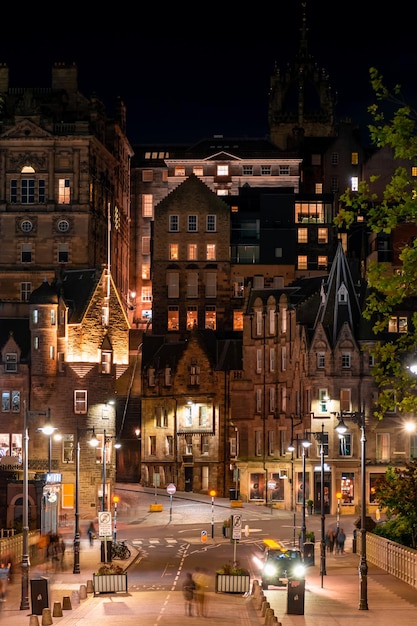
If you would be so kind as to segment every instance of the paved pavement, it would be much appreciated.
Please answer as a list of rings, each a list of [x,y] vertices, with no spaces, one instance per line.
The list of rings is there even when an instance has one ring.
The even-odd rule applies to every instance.
[[[351,626],[353,619],[364,625],[391,626],[393,622],[401,622],[401,626],[416,626],[417,591],[369,563],[367,592],[368,610],[359,610],[360,591],[358,570],[359,555],[353,554],[351,538],[354,519],[343,518],[343,524],[347,533],[346,552],[342,555],[326,555],[326,575],[320,573],[319,545],[316,544],[315,565],[310,567],[306,577],[303,614],[291,614],[292,609],[300,610],[300,598],[293,601],[289,611],[287,588],[273,589],[262,592],[255,581],[252,586],[252,592],[246,596],[238,594],[216,594],[213,590],[207,593],[208,617],[185,617],[183,597],[176,580],[171,590],[131,592],[124,594],[83,595],[100,563],[99,541],[91,549],[86,538],[81,541],[80,566],[81,574],[72,574],[72,529],[61,529],[68,546],[67,563],[64,570],[53,571],[45,565],[30,568],[30,580],[47,577],[50,615],[31,615],[31,610],[20,610],[21,590],[20,573],[16,571],[15,580],[9,587],[7,601],[1,605],[0,621],[8,626],[47,626],[52,623],[67,626],[90,626],[95,623],[104,626],[138,626],[183,626],[184,620],[191,626],[204,623],[228,625],[253,626],[276,624],[280,623],[284,626]],[[128,494],[133,491],[132,501],[118,515],[121,525],[125,516],[137,523],[150,526],[165,525],[168,521],[184,523],[183,519],[176,520],[175,507],[170,507],[168,498],[163,499],[163,494],[158,494],[158,500],[163,502],[163,512],[149,513],[149,505],[153,498],[152,491],[133,485],[117,485],[123,502],[129,502]],[[284,511],[270,511],[265,507],[244,503],[241,512],[245,523],[273,516],[290,520],[292,514]],[[175,497],[183,497],[195,502],[189,521],[195,523],[203,508],[206,512],[211,500],[209,496],[177,493]],[[215,515],[216,524],[232,513],[228,499],[216,498]],[[320,516],[313,516],[308,521],[307,528],[320,527]],[[130,562],[119,562],[126,566],[138,556],[133,547]],[[216,537],[207,542],[219,542],[230,540]],[[61,609],[62,615],[54,615],[55,610]],[[335,520],[327,519],[326,526]]]

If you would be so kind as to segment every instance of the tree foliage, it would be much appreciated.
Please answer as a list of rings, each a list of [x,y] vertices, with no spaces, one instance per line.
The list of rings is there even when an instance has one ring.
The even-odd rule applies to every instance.
[[[397,84],[391,92],[386,88],[382,77],[376,69],[370,68],[370,78],[377,102],[368,108],[374,122],[369,127],[371,139],[376,148],[390,148],[396,167],[381,196],[376,193],[377,175],[360,182],[357,193],[348,189],[340,196],[341,206],[335,221],[337,226],[349,229],[359,214],[365,221],[367,226],[373,233],[390,234],[400,225],[410,224],[409,237],[400,244],[399,257],[401,264],[400,271],[388,263],[372,262],[367,269],[368,293],[364,317],[371,321],[376,338],[387,331],[390,318],[397,309],[416,309],[414,301],[417,296],[417,237],[412,237],[413,230],[417,228],[417,177],[412,175],[412,167],[417,166],[417,135],[416,131],[417,113],[412,107],[405,103]],[[372,352],[377,364],[373,372],[374,378],[380,389],[379,406],[374,414],[381,419],[386,410],[396,410],[403,413],[417,412],[416,378],[406,366],[417,351],[417,313],[414,312],[406,333],[402,333],[395,339],[378,339]],[[411,167],[404,167],[407,161]]]
[[[393,532],[397,534],[395,540],[403,543],[407,541],[406,537],[410,538],[411,547],[415,549],[417,545],[417,459],[406,463],[405,469],[388,467],[384,479],[378,485],[376,489],[376,496],[381,508],[385,508],[388,519],[395,516],[396,519],[389,523],[387,527],[391,529],[391,539]]]

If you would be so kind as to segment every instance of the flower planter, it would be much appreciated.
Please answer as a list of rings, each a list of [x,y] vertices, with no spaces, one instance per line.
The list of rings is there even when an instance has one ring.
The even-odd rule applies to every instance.
[[[216,574],[216,580],[215,591],[218,593],[248,593],[250,590],[250,576],[243,574]]]
[[[128,589],[127,586],[127,574],[109,574],[101,575],[93,574],[93,579],[94,595],[102,593],[115,593],[122,592],[127,593]]]

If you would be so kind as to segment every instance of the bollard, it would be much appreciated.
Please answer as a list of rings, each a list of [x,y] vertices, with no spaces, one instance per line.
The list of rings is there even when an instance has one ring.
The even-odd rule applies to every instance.
[[[51,617],[51,612],[50,608],[43,608],[42,613],[42,626],[49,626],[53,624],[52,615]]]
[[[62,606],[63,610],[71,610],[72,608],[71,601],[69,596],[64,596]]]
[[[266,601],[265,600],[262,604],[261,611],[261,615],[264,617],[266,613],[267,609],[271,608],[270,607],[270,603]]]
[[[82,584],[84,585],[80,585],[79,594],[80,601],[87,598],[87,589],[86,585]]]
[[[53,617],[62,617],[63,615],[61,604],[60,602],[54,602],[53,611]]]
[[[29,626],[39,626],[39,622],[38,617],[37,615],[30,615],[30,617]]]
[[[79,593],[77,590],[73,590],[71,593],[71,600],[72,604],[77,605],[80,603],[80,598]]]
[[[87,593],[94,593],[93,581],[91,580],[87,580]]]
[[[265,626],[272,626],[274,622],[274,610],[271,608],[267,608],[265,614],[265,623],[264,621]]]

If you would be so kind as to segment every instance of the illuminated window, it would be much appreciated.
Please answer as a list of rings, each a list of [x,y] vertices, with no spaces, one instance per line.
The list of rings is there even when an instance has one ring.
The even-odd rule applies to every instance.
[[[358,165],[359,161],[359,157],[358,152],[352,152],[351,157],[351,164],[354,165]]]
[[[355,192],[359,191],[358,190],[358,177],[355,176],[351,178],[351,190]]]
[[[149,255],[150,253],[150,236],[143,236],[142,239],[142,254],[145,255]]]
[[[298,243],[308,243],[308,229],[306,228],[298,228],[297,232],[298,236]]]
[[[233,314],[233,330],[235,331],[239,331],[243,330],[243,312],[241,311],[234,311]]]
[[[198,256],[197,253],[198,249],[197,244],[188,244],[187,251],[187,259],[190,260],[197,260]]]
[[[228,176],[229,174],[229,166],[224,164],[225,165],[217,165],[217,176]]]
[[[153,195],[151,194],[142,194],[142,216],[144,217],[153,218]]]
[[[169,306],[168,309],[168,322],[167,326],[168,330],[178,330],[179,328],[179,311],[178,306]]]
[[[316,183],[315,186],[315,193],[318,194],[322,194],[323,192],[323,184],[321,183]]]
[[[191,306],[187,307],[187,330],[190,330],[198,326],[198,314],[197,307],[195,306]]]
[[[206,253],[206,260],[216,260],[216,244],[207,244]]]
[[[203,176],[204,172],[203,170],[203,166],[194,166],[193,169],[193,173],[197,176]]]
[[[179,256],[179,247],[177,243],[173,243],[169,244],[169,259],[172,260],[178,260]]]
[[[322,413],[327,413],[328,407],[327,409],[327,405],[329,400],[327,389],[319,389],[319,412]]]
[[[63,457],[62,459],[64,463],[75,463],[75,439],[74,434],[64,434],[62,437],[62,451]]]
[[[205,328],[216,330],[216,307],[213,305],[207,305],[205,311]]]
[[[58,184],[58,204],[70,204],[71,198],[70,179],[59,179]]]
[[[326,228],[318,228],[318,243],[321,244],[327,244],[328,242],[328,229]]]
[[[150,278],[150,265],[148,264],[142,264],[141,271],[141,275],[143,280],[149,280]]]
[[[297,261],[297,268],[300,270],[307,270],[308,266],[308,262],[307,257],[306,255],[299,255]]]
[[[176,177],[181,177],[185,176],[185,167],[183,166],[175,166],[175,168],[174,172]]]
[[[328,258],[327,256],[319,255],[318,257],[317,266],[318,264],[318,269],[322,269],[327,270],[328,262]]]
[[[151,302],[152,300],[152,287],[150,286],[143,286],[141,292],[141,301],[144,302]]]
[[[101,373],[104,374],[109,374],[111,373],[112,353],[111,351],[101,351]]]

